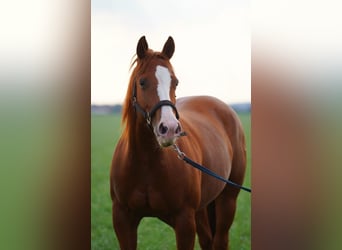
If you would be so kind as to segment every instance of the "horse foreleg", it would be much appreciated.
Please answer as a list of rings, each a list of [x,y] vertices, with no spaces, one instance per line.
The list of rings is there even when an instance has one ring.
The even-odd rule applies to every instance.
[[[199,242],[202,250],[211,250],[212,248],[212,234],[208,218],[208,214],[207,207],[196,212],[196,226]]]
[[[174,227],[176,235],[177,247],[178,250],[193,250],[194,246],[196,233],[195,212],[194,210],[188,210],[184,209],[177,217],[176,215]]]
[[[116,233],[120,246],[120,250],[135,250],[137,247],[137,228],[139,224],[141,218],[138,217],[129,212],[128,209],[115,202],[113,202],[112,216],[114,229]]]

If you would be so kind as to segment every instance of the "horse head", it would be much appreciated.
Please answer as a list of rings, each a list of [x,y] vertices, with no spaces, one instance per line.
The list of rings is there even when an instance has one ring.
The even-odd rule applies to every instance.
[[[178,80],[171,65],[170,61],[175,49],[174,39],[170,36],[164,45],[161,52],[155,52],[148,48],[148,45],[144,35],[138,42],[136,52],[137,53],[136,66],[133,72],[134,77],[133,82],[132,99],[134,108],[141,113],[151,128],[160,146],[165,147],[173,145],[178,137],[182,135],[182,130],[177,109],[175,105],[176,101],[175,91],[178,84]]]

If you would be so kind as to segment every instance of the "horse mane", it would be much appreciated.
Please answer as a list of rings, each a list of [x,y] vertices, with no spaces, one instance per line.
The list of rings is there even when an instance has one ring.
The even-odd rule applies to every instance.
[[[133,61],[130,66],[130,71],[134,67],[130,77],[128,86],[126,96],[124,100],[122,112],[122,125],[124,125],[125,129],[123,134],[127,136],[132,127],[135,123],[136,116],[134,110],[132,99],[132,95],[135,81],[138,74],[145,71],[147,67],[153,59],[162,59],[172,70],[172,66],[169,61],[169,60],[165,55],[160,52],[155,52],[150,49],[148,49],[144,58],[140,60],[135,54],[132,59]]]

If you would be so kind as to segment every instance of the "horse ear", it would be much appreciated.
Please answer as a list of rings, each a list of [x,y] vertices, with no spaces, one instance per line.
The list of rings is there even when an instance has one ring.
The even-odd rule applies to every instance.
[[[162,52],[162,53],[168,57],[168,59],[172,59],[171,58],[175,50],[175,44],[173,39],[170,35],[169,37],[165,44],[164,45]]]
[[[145,57],[146,53],[147,49],[148,51],[148,46],[145,36],[142,36],[139,40],[137,46],[137,52],[136,50],[138,58],[141,59]]]

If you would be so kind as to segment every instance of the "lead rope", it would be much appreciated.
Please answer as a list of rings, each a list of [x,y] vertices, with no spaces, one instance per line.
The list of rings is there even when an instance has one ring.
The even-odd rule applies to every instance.
[[[207,168],[195,162],[186,156],[184,152],[182,152],[176,144],[173,144],[173,147],[177,154],[179,159],[184,161],[188,164],[211,176],[224,182],[230,185],[248,192],[251,193],[251,189],[249,188],[244,187],[236,183],[226,179],[218,175]]]

